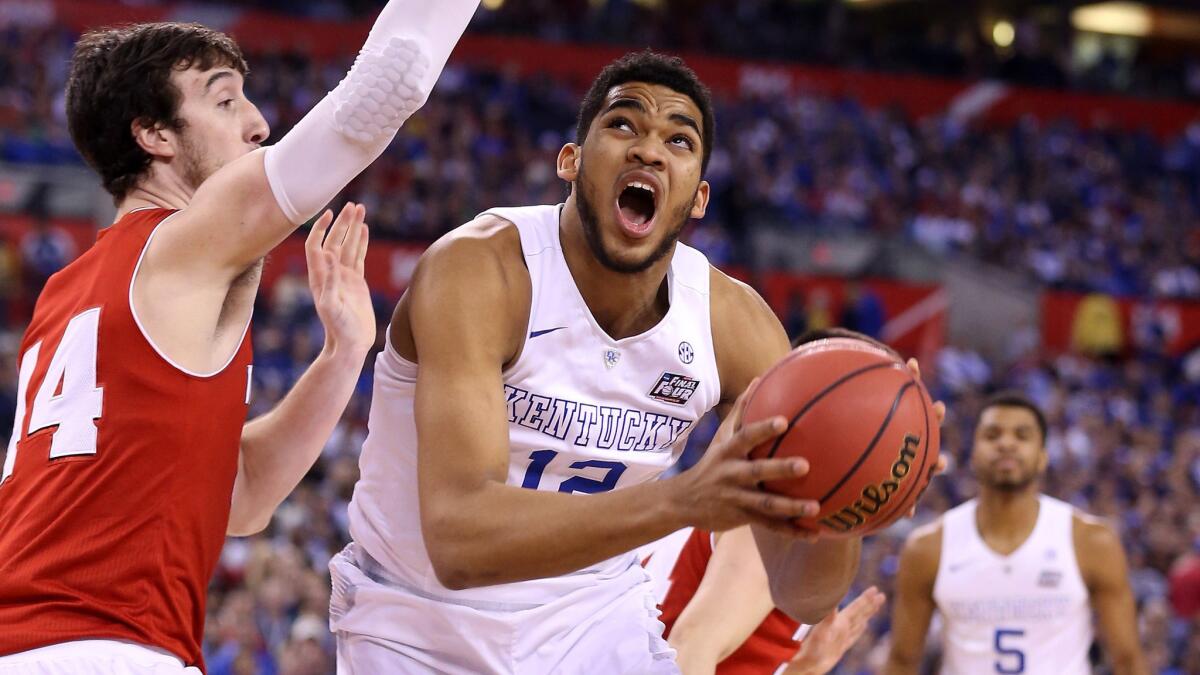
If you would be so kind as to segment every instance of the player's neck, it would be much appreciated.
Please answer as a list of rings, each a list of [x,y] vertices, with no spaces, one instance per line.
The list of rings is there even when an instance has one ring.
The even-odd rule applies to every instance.
[[[157,208],[181,210],[187,207],[195,191],[180,177],[156,161],[149,168],[146,175],[117,205],[117,220],[134,210],[145,208]]]
[[[586,305],[599,326],[612,338],[621,339],[645,332],[661,321],[669,307],[669,299],[665,279],[672,257],[665,256],[643,272],[630,274],[610,270],[598,261],[586,241],[572,195],[563,209],[560,225],[560,238],[567,266]]]
[[[1032,486],[1019,492],[1006,492],[983,489],[979,495],[976,513],[976,523],[980,533],[991,544],[993,540],[1010,543],[1015,548],[1027,537],[1036,524],[1040,508],[1037,486]]]

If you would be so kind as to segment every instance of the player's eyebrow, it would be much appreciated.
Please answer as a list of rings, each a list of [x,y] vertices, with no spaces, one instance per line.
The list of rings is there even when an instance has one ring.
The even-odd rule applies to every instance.
[[[607,106],[604,111],[606,113],[619,109],[630,109],[642,113],[646,113],[646,106],[641,102],[635,98],[617,98]]]
[[[205,86],[205,93],[206,95],[217,82],[224,78],[232,78],[233,75],[232,71],[226,70],[222,70],[209,77]]]
[[[694,130],[697,135],[702,136],[698,123],[695,119],[688,115],[680,113],[674,113],[669,116],[669,119],[674,123],[689,127]]]

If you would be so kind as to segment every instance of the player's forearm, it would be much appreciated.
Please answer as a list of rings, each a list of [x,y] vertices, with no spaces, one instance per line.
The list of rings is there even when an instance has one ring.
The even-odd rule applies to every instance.
[[[861,551],[861,539],[826,539],[811,543],[783,536],[757,526],[752,528],[769,579],[772,598],[776,606],[794,619],[802,623],[816,624],[829,614],[845,596],[857,573]]]
[[[1113,675],[1150,675],[1151,672],[1140,650],[1135,646],[1132,650],[1117,654],[1113,654],[1112,659]]]
[[[337,348],[328,344],[291,390],[273,410],[249,422],[244,426],[241,445],[241,463],[232,501],[229,533],[236,536],[252,534],[265,528],[275,510],[315,463],[345,409],[359,377],[366,352],[358,348]]]
[[[672,481],[659,481],[594,495],[569,494],[523,489],[491,481],[466,494],[440,494],[438,499],[422,499],[422,528],[431,560],[440,581],[449,588],[458,589],[558,576],[585,568],[655,540],[686,526],[672,495]]]
[[[237,161],[218,172],[198,190],[189,208],[203,221],[195,247],[221,255],[226,266],[239,272],[266,254],[300,225],[313,217],[350,182],[382,154],[404,122],[426,102],[450,54],[480,2],[476,0],[391,0],[382,10],[363,49],[346,77],[274,145]],[[221,246],[206,246],[215,240]]]
[[[895,644],[892,648],[893,650],[883,668],[882,675],[920,675],[921,658],[914,658],[897,654]]]
[[[284,212],[298,225],[314,215],[351,180],[379,156],[394,137],[400,126],[426,102],[449,56],[477,8],[480,0],[390,0],[377,18],[369,36],[347,77],[267,153],[266,170],[272,190]]]
[[[669,637],[670,644],[677,650],[677,661],[685,674],[709,672],[738,649],[753,633],[774,608],[769,589],[768,578],[749,526],[744,526],[722,533],[716,541],[701,582],[695,593],[674,624]]]

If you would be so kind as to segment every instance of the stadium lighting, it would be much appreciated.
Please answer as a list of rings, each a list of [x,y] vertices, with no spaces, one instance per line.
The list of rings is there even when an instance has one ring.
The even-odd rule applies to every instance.
[[[482,0],[482,5],[485,9],[493,11],[500,9],[503,5],[505,0]]]
[[[1152,19],[1150,10],[1140,3],[1128,2],[1104,2],[1075,8],[1072,12],[1071,17],[1072,24],[1077,30],[1081,31],[1138,37],[1144,37],[1150,34],[1152,27]]]
[[[1013,44],[1015,37],[1015,27],[1010,21],[1004,20],[1000,20],[995,23],[992,29],[992,39],[995,45],[1001,48],[1008,48]]]

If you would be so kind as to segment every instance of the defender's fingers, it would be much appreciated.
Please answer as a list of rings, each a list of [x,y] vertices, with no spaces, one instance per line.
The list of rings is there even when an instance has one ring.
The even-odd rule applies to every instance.
[[[320,249],[325,237],[325,234],[330,224],[333,220],[333,212],[327,208],[313,225],[306,240],[305,246],[306,250],[306,255],[313,251]],[[313,259],[309,256],[308,264],[312,265]]]
[[[947,410],[945,403],[941,401],[934,402],[934,412],[937,419],[939,427],[943,425],[945,421]]]
[[[351,221],[348,226],[346,236],[341,253],[340,258],[342,265],[353,268],[356,261],[362,229],[362,225],[365,219],[365,207],[358,203],[351,213]]]
[[[355,271],[360,276],[364,275],[365,271],[365,260],[367,255],[369,240],[369,227],[365,223],[360,226],[361,231],[358,242],[358,249],[355,259]]]
[[[341,249],[344,243],[350,226],[354,219],[354,215],[356,205],[352,202],[347,202],[338,215],[325,241],[324,248],[340,256]]]
[[[322,285],[323,293],[323,297],[330,298],[336,297],[336,292],[340,284],[340,280],[337,271],[338,260],[336,255],[326,251],[323,255],[322,263],[325,271],[325,277]]]

